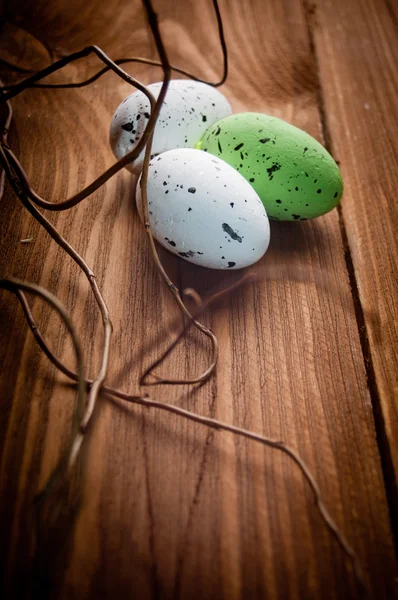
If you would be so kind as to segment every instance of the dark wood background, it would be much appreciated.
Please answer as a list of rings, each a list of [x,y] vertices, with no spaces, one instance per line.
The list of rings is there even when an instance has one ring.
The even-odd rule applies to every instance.
[[[261,111],[287,120],[325,143],[341,167],[346,187],[340,208],[312,222],[272,224],[270,250],[256,268],[259,280],[208,311],[203,318],[220,338],[221,352],[217,375],[201,388],[162,386],[151,391],[152,396],[285,441],[300,452],[317,479],[328,508],[360,558],[368,582],[376,598],[393,598],[397,592],[393,529],[397,522],[398,419],[397,300],[398,78],[397,7],[391,0],[251,0],[222,0],[221,7],[230,57],[230,77],[222,89],[236,111]],[[349,562],[319,517],[311,492],[293,463],[279,453],[152,409],[118,405],[102,397],[85,443],[81,507],[66,545],[54,543],[48,552],[48,572],[58,565],[50,596],[58,598],[220,599],[295,598],[357,598],[359,590]],[[26,598],[31,591],[30,514],[33,498],[56,464],[68,436],[75,392],[38,349],[14,297],[1,293],[0,359],[2,367],[0,414],[0,569],[5,598]],[[127,391],[137,392],[141,371],[167,346],[169,320],[178,313],[152,264],[150,253],[134,204],[134,177],[123,171],[78,207],[49,218],[95,269],[114,323],[108,382]],[[107,138],[111,115],[131,88],[110,73],[91,86],[78,90],[28,90],[15,100],[10,142],[39,192],[53,201],[67,197],[88,183],[113,161]],[[37,69],[49,64],[48,48],[66,53],[95,42],[112,56],[156,56],[140,1],[40,0],[2,4],[6,20],[1,34],[0,57],[23,67]],[[90,374],[98,369],[102,338],[100,318],[84,276],[25,211],[8,187],[0,205],[1,276],[14,276],[46,286],[66,304],[78,325]],[[172,63],[216,81],[223,64],[210,0],[154,1]],[[180,289],[192,285],[204,296],[235,277],[192,266],[162,251],[161,258]],[[201,372],[208,360],[208,346],[192,332],[167,360],[161,371],[178,378]],[[44,303],[34,300],[34,312],[53,350],[71,366],[73,355],[64,326]],[[51,77],[51,81],[77,81],[94,72],[99,63],[90,57]],[[126,68],[144,83],[160,80],[160,69],[133,65]],[[3,79],[16,80],[15,74],[3,67]]]

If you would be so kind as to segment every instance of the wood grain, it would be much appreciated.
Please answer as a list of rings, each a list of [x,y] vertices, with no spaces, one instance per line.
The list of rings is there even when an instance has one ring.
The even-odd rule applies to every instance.
[[[342,212],[360,303],[364,328],[363,345],[369,364],[368,369],[373,388],[373,399],[378,416],[378,433],[382,440],[386,472],[394,481],[394,505],[398,506],[397,484],[398,464],[398,307],[398,245],[397,241],[398,219],[396,192],[398,181],[398,144],[396,135],[398,119],[397,95],[398,83],[397,63],[398,59],[397,27],[388,3],[369,0],[365,3],[321,2],[311,18],[319,61],[319,67],[326,115],[334,151],[340,159],[345,183],[345,191]]]
[[[359,591],[349,563],[319,517],[311,493],[294,465],[279,453],[161,412],[116,404],[102,397],[86,442],[82,472],[83,503],[67,540],[52,547],[45,565],[48,597],[61,598],[319,598],[358,597]],[[220,338],[221,356],[216,376],[202,388],[159,386],[151,395],[288,442],[301,453],[318,481],[328,508],[359,556],[369,584],[377,598],[394,597],[395,558],[373,414],[339,214],[335,211],[311,223],[272,223],[271,249],[256,268],[258,281],[210,309],[203,318]],[[0,430],[3,436],[0,469],[1,574],[6,598],[28,597],[36,577],[29,550],[32,498],[57,462],[68,435],[74,392],[37,349],[14,299],[2,293]],[[134,181],[129,173],[120,173],[78,208],[49,217],[94,268],[115,324],[108,383],[137,392],[140,372],[168,345],[168,321],[177,313],[152,264],[144,233],[134,208]],[[256,110],[282,117],[322,140],[322,112],[319,107],[319,75],[309,33],[306,10],[298,0],[241,3],[221,2],[232,69],[223,90],[236,110]],[[106,134],[113,110],[131,90],[109,73],[88,89],[60,91],[29,90],[13,102],[15,117],[10,140],[41,194],[53,200],[75,193],[112,162]],[[40,283],[55,293],[72,311],[84,345],[86,364],[91,374],[98,368],[101,344],[100,319],[85,279],[22,209],[9,189],[1,204],[1,272]],[[96,42],[115,58],[134,54],[156,57],[139,2],[98,3],[57,0],[12,5],[12,21],[50,45],[70,52]],[[158,0],[155,4],[172,62],[215,80],[222,68],[211,2],[169,2]],[[193,285],[203,296],[237,276],[196,268],[162,251],[162,260],[181,289]],[[198,372],[207,364],[207,344],[191,332],[161,367],[175,378]],[[71,365],[73,354],[64,328],[44,304],[34,301],[35,314],[55,352]],[[369,144],[366,163],[347,161],[329,128],[346,179],[359,177],[373,155]],[[51,77],[53,81],[79,79],[93,72],[95,61],[90,59]],[[159,70],[135,65],[129,70],[146,83],[159,79]],[[348,209],[354,184],[348,183],[342,214],[349,239]],[[338,109],[329,84],[328,114]],[[353,227],[361,227],[358,212],[350,212]],[[348,141],[346,156],[351,156],[354,141]],[[375,189],[382,194],[381,180],[374,180]],[[359,0],[351,9],[362,14]],[[381,215],[372,213],[381,228]],[[33,236],[31,245],[19,241]],[[383,260],[388,278],[393,273]],[[371,57],[372,44],[363,51]]]

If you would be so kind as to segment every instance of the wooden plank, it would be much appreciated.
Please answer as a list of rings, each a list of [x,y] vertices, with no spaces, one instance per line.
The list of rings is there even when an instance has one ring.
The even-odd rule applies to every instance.
[[[392,10],[395,3],[368,0],[362,3],[325,1],[319,4],[311,19],[319,62],[321,80],[327,120],[334,152],[341,162],[345,185],[342,215],[358,290],[363,322],[363,345],[368,359],[368,373],[373,389],[373,402],[378,424],[378,434],[383,447],[385,470],[393,495],[391,504],[397,506],[398,440],[398,308],[397,304],[398,292],[398,205],[396,195],[398,180],[398,143],[396,133],[398,118],[397,94],[398,90],[398,45],[396,24]]]
[[[120,407],[102,399],[85,447],[83,505],[58,565],[55,597],[220,598],[281,598],[356,597],[358,590],[350,566],[318,516],[309,490],[290,461],[272,451],[156,411]],[[311,223],[273,224],[271,249],[257,268],[259,281],[210,310],[204,317],[220,338],[221,356],[216,378],[200,389],[156,387],[153,396],[285,440],[299,451],[317,478],[329,509],[358,554],[370,585],[382,597],[393,597],[394,558],[384,489],[354,305],[350,290],[337,212]],[[54,466],[67,436],[74,394],[36,348],[15,303],[2,294],[5,317],[0,346],[3,353],[3,398],[0,426],[3,433],[0,492],[1,546],[8,595],[25,595],[29,587],[28,513],[35,492]],[[151,263],[139,219],[132,208],[134,191],[130,175],[123,172],[75,210],[50,217],[96,269],[115,327],[109,382],[136,392],[139,372],[164,348],[167,318],[176,312]],[[315,71],[302,4],[293,1],[277,3],[222,3],[231,57],[231,76],[224,90],[236,110],[257,110],[276,114],[321,138]],[[11,141],[42,193],[53,198],[72,193],[89,181],[111,161],[106,132],[114,108],[130,89],[108,74],[95,87],[63,93],[30,91],[14,102],[15,120]],[[98,366],[101,337],[99,318],[83,278],[20,208],[11,193],[2,200],[4,272],[41,283],[56,293],[74,311],[90,372]],[[24,7],[26,23],[33,23],[30,31],[70,51],[94,41],[116,55],[154,55],[140,9],[114,0],[104,5],[59,1],[42,8],[39,21],[35,5]],[[218,45],[210,3],[171,3],[156,2],[172,61],[213,78],[217,77]],[[198,372],[207,364],[206,346],[192,333],[163,366],[174,378]],[[204,296],[220,282],[220,274],[192,267],[164,253],[162,258],[181,288],[192,284]],[[72,355],[64,330],[37,301],[34,308],[53,347],[71,365]],[[148,82],[158,79],[158,72],[141,67],[130,70]],[[83,76],[89,68],[81,64],[70,69],[65,77]],[[20,238],[34,236],[32,245],[20,245]],[[233,279],[231,273],[221,276],[226,284]],[[147,348],[154,337],[158,345]]]

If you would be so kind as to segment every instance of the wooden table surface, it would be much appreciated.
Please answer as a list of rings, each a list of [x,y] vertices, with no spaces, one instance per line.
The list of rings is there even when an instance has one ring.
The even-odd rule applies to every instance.
[[[322,141],[340,165],[346,188],[340,207],[320,219],[299,223],[271,223],[271,248],[256,267],[258,280],[206,311],[203,320],[220,338],[220,358],[216,374],[204,386],[161,386],[149,389],[152,397],[285,441],[302,456],[318,482],[326,507],[357,554],[374,597],[391,599],[398,593],[393,531],[397,524],[398,418],[397,302],[398,228],[398,9],[393,0],[222,0],[221,7],[230,59],[230,75],[222,90],[236,111],[259,111],[283,118]],[[123,598],[160,599],[358,598],[361,593],[350,562],[319,516],[312,493],[295,463],[277,451],[158,410],[117,403],[102,395],[85,441],[81,466],[81,505],[65,537],[53,539],[38,571],[33,565],[30,547],[32,502],[59,459],[69,435],[76,391],[39,350],[14,296],[4,291],[1,295],[0,359],[2,368],[0,415],[0,563],[2,598],[33,598],[37,577],[43,582],[41,597],[77,599]],[[135,178],[122,171],[82,204],[66,212],[46,214],[95,271],[111,313],[114,329],[107,382],[126,391],[140,393],[139,376],[170,342],[169,322],[179,313],[154,267],[145,234],[134,207]],[[13,101],[14,117],[9,140],[40,194],[53,202],[82,189],[114,161],[108,145],[109,122],[116,107],[132,88],[110,72],[88,88],[61,90],[27,90]],[[0,43],[0,57],[26,68],[41,69],[49,63],[48,47],[57,53],[74,51],[95,42],[114,58],[138,55],[157,58],[140,1],[45,0],[9,3]],[[0,205],[1,277],[13,276],[47,287],[68,307],[78,328],[89,374],[98,370],[102,344],[101,320],[86,280],[75,265],[28,214],[8,186]],[[215,82],[223,65],[211,1],[207,0],[154,1],[171,62]],[[192,285],[204,297],[237,275],[204,270],[162,251],[161,259],[180,290]],[[180,378],[198,374],[209,362],[209,347],[199,334],[191,332],[167,359],[159,371]],[[36,298],[33,311],[54,353],[73,368],[73,352],[65,327],[46,304]],[[50,77],[52,82],[80,80],[96,71],[99,61],[90,57]],[[162,72],[155,67],[128,65],[127,70],[145,83],[159,80]],[[4,66],[3,79],[15,82],[19,76]]]

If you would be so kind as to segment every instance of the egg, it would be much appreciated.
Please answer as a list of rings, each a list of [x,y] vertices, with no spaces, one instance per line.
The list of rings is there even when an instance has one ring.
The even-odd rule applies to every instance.
[[[196,149],[173,149],[162,154],[150,161],[147,190],[150,227],[156,240],[174,254],[179,256],[192,263],[214,269],[238,269],[249,266],[259,260],[267,250],[270,235],[268,218],[262,203],[252,186],[232,167],[220,159]],[[142,218],[142,200],[139,178],[136,197],[138,210]]]
[[[227,99],[216,89],[206,84],[187,80],[171,80],[158,119],[155,129],[152,147],[153,156],[174,148],[194,147],[209,125],[231,114],[231,108]],[[140,90],[125,98],[115,111],[110,128],[110,143],[115,156],[119,159],[136,147],[142,136],[150,115],[150,103],[144,94]],[[144,150],[134,163],[126,168],[137,174],[142,168],[145,152]],[[158,82],[147,86],[157,99],[163,82]]]
[[[307,133],[280,119],[258,113],[247,112],[228,116],[209,127],[197,145],[198,148],[221,158],[239,171],[253,187],[263,202],[269,217],[278,220],[296,221],[317,217],[331,211],[338,203],[343,193],[343,183],[339,169],[336,163],[324,147]]]

